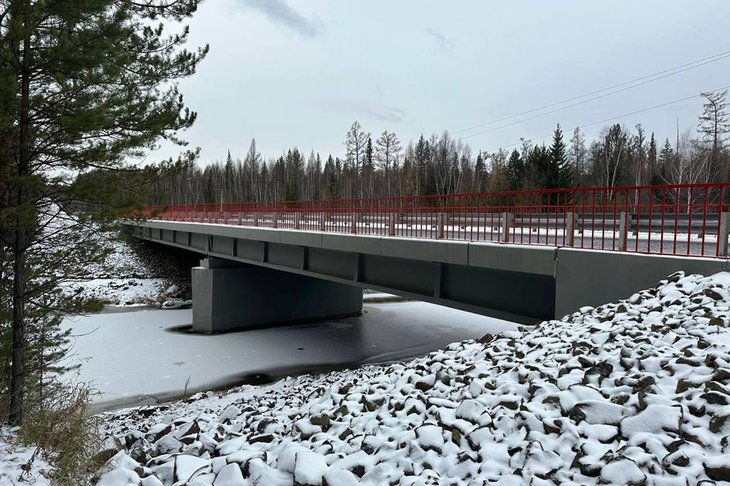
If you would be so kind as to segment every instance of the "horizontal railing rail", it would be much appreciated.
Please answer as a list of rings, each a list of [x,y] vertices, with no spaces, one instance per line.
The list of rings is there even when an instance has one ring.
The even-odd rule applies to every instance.
[[[507,192],[356,199],[162,205],[148,207],[142,216],[152,219],[209,223],[381,236],[493,242],[528,245],[545,245],[669,255],[723,257],[728,256],[728,234],[730,230],[730,183],[512,191]]]

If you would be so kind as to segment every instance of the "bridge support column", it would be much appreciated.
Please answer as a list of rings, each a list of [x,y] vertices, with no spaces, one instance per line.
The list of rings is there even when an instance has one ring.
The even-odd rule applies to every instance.
[[[251,265],[245,265],[213,258],[201,260],[201,266],[192,269],[193,299],[193,327],[196,332],[212,333],[275,325],[279,324],[355,315],[362,311],[362,288]]]

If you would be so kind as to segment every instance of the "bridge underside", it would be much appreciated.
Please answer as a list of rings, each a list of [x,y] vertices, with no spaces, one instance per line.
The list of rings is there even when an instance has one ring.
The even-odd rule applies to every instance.
[[[194,329],[199,332],[210,333],[329,318],[357,315],[362,311],[362,288],[336,283],[321,279],[215,258],[208,258],[192,270],[192,283],[195,302],[193,309]]]
[[[613,253],[563,248],[505,245],[443,240],[429,241],[410,239],[332,234],[291,230],[255,229],[213,224],[148,221],[132,227],[137,236],[150,241],[190,250],[208,257],[207,264],[193,270],[194,327],[204,333],[359,313],[362,306],[362,287],[394,293],[415,299],[522,323],[533,323],[562,316],[584,305],[596,305],[626,297],[637,290],[655,285],[658,280],[677,270],[707,274],[723,270],[726,263],[722,260],[649,256],[639,254]]]

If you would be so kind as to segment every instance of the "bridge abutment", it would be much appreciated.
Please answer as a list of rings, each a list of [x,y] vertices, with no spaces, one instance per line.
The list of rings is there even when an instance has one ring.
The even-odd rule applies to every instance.
[[[362,311],[362,288],[251,265],[247,265],[216,258],[208,258],[201,261],[201,266],[192,269],[193,301],[193,327],[196,332],[214,333],[288,323],[356,315]]]

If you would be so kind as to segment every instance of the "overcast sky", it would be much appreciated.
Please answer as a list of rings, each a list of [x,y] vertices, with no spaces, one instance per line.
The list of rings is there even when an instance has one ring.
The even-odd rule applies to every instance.
[[[191,45],[210,44],[210,53],[195,76],[180,83],[187,102],[198,114],[197,124],[183,135],[192,145],[202,147],[200,164],[224,159],[229,148],[234,157],[243,157],[253,137],[264,156],[277,156],[290,147],[343,156],[345,133],[355,119],[375,138],[384,130],[393,131],[404,141],[446,130],[468,142],[475,151],[511,147],[524,137],[540,142],[559,122],[567,133],[573,128],[730,85],[730,57],[601,99],[522,122],[511,119],[472,130],[465,129],[705,58],[730,50],[730,4],[729,0],[493,1],[370,0],[357,2],[336,0],[206,0],[191,21]],[[630,127],[640,123],[659,138],[673,137],[677,128],[695,130],[702,103],[699,97],[616,120]],[[604,123],[585,128],[589,139]],[[165,147],[154,155],[169,156],[175,152]]]

